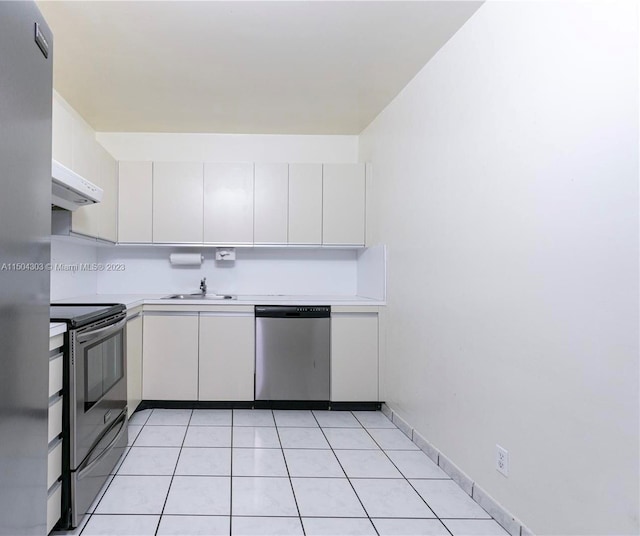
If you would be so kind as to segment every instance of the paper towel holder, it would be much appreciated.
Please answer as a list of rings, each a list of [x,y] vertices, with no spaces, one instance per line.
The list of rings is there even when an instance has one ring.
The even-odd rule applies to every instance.
[[[200,253],[171,253],[169,256],[170,265],[175,266],[200,266],[204,260],[204,256]]]
[[[236,261],[236,253],[235,248],[216,247],[215,260],[218,261]]]

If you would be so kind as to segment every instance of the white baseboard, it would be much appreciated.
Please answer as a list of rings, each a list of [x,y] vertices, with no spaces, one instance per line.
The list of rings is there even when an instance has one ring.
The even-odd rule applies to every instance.
[[[390,407],[386,403],[382,403],[381,411],[434,462],[483,508],[512,536],[535,536],[533,532],[495,500],[447,457],[418,432],[414,429]]]

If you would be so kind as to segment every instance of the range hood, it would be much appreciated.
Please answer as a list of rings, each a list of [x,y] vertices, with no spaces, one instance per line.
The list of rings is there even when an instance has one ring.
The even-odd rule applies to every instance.
[[[103,193],[102,189],[55,160],[52,160],[52,205],[73,211],[80,207],[98,203],[102,200]]]

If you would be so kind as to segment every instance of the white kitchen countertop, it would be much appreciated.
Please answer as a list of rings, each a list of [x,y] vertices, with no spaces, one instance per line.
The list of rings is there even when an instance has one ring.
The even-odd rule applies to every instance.
[[[66,332],[67,331],[66,324],[64,323],[50,323],[50,338],[55,336]]]
[[[171,293],[162,294],[98,294],[86,295],[54,301],[53,303],[123,303],[130,309],[146,304],[161,305],[222,305],[322,305],[345,306],[380,306],[385,305],[385,301],[357,296],[333,295],[238,295],[236,300],[207,300],[200,299],[178,300],[161,299]]]

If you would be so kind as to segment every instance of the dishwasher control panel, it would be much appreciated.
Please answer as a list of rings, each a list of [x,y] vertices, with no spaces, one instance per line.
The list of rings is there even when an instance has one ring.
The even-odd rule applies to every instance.
[[[255,316],[258,317],[285,318],[317,318],[330,317],[331,307],[324,305],[308,305],[300,306],[296,305],[278,306],[255,306]]]
[[[330,312],[330,307],[324,306],[305,306],[301,307],[296,307],[296,312],[304,313],[311,312]]]

